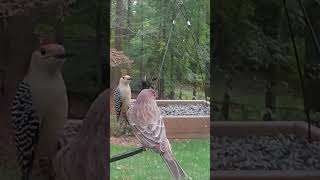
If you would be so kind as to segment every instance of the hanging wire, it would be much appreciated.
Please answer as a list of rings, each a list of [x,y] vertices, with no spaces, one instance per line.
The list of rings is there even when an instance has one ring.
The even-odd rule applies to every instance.
[[[162,70],[164,63],[164,59],[165,61],[166,54],[168,50],[168,46],[170,41],[173,28],[173,26],[172,24],[170,32],[169,37],[166,44],[165,50],[162,61],[159,72],[157,80],[158,81],[161,75]]]
[[[191,35],[193,40],[193,44],[195,48],[196,52],[197,62],[198,60],[198,66],[200,70],[201,77],[203,84],[204,91],[205,97],[206,105],[208,105],[207,100],[207,96],[206,89],[205,80],[203,76],[203,71],[200,63],[199,54],[198,46],[193,32],[192,31],[190,27],[191,26],[190,19],[187,13],[186,6],[185,8],[184,4],[182,0],[176,0],[176,4],[178,8],[184,17],[187,23],[187,26],[189,31]],[[182,9],[183,7],[183,11]]]
[[[315,33],[312,25],[310,20],[308,16],[305,8],[301,0],[298,0],[299,2],[300,7],[303,13],[305,23],[307,24],[310,31],[312,35],[313,39],[314,42],[317,49],[318,54],[320,55],[320,47],[317,37]]]
[[[320,54],[320,47],[317,37],[315,33],[312,25],[305,8],[301,0],[298,0],[299,2],[300,7],[303,13],[305,23],[306,23],[308,27],[310,32],[311,32],[313,41],[314,41],[318,54],[319,56]],[[307,114],[308,122],[308,132],[309,142],[311,139],[311,126],[309,110],[305,110]]]
[[[159,72],[158,77],[156,81],[156,86],[158,85],[161,74],[163,68],[164,62],[168,49],[169,44],[170,42],[173,29],[173,28],[175,24],[175,19],[179,16],[180,12],[178,12],[176,16],[174,17],[176,18],[173,18],[171,27],[168,39],[166,43],[164,54],[162,60],[162,61]]]
[[[305,94],[304,81],[300,64],[300,62],[296,45],[294,35],[292,28],[291,22],[287,6],[286,0],[283,0],[283,2],[286,13],[289,29],[291,37],[292,45],[293,43],[294,52],[296,59],[296,61],[298,69],[300,81],[303,97],[305,100]],[[307,118],[308,124],[308,140],[311,141],[311,124],[310,119],[309,112],[304,105],[304,110]]]

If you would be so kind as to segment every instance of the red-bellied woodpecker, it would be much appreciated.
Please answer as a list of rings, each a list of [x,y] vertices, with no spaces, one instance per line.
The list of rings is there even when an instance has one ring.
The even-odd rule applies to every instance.
[[[129,75],[125,75],[120,78],[119,83],[114,93],[115,107],[115,108],[117,119],[117,121],[122,114],[126,120],[126,113],[129,107],[131,100],[131,89],[129,85],[130,81],[131,83],[131,78]]]
[[[30,66],[27,74],[19,85],[13,101],[12,112],[12,116],[13,124],[16,136],[17,159],[22,175],[22,180],[28,180],[33,167],[33,162],[36,156],[39,160],[44,158],[43,165],[39,166],[48,166],[43,168],[51,168],[51,161],[56,151],[58,139],[62,133],[64,124],[67,120],[68,104],[66,89],[62,75],[60,71],[67,57],[72,55],[66,53],[63,46],[56,44],[43,44],[33,52],[31,59]],[[51,172],[45,175],[51,176]]]
[[[167,138],[164,123],[162,118],[160,115],[160,110],[155,100],[156,96],[156,92],[152,89],[143,89],[139,94],[133,107],[130,108],[127,113],[128,120],[133,129],[133,131],[136,136],[141,142],[145,148],[149,148],[155,152],[160,154],[169,169],[172,176],[176,179],[183,179],[188,177],[177,161],[172,153],[170,144]]]

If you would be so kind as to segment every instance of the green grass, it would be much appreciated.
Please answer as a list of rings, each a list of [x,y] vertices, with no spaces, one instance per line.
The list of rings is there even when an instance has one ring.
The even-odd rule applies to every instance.
[[[144,179],[153,180],[170,180],[170,175],[169,171],[159,155],[149,150],[140,154],[112,163],[110,168],[112,180],[140,180]],[[172,149],[177,159],[189,177],[190,177],[194,180],[205,180],[209,179],[210,175],[210,148],[209,139],[203,140],[189,140],[172,142]],[[111,156],[114,155],[125,152],[128,150],[132,149],[132,147],[124,147],[119,145],[111,144]]]
[[[235,121],[250,120],[255,120],[259,121],[262,120],[262,115],[265,110],[265,89],[263,84],[256,83],[245,79],[238,78],[237,81],[234,81],[233,88],[230,92],[231,102],[244,105],[247,111],[247,119],[245,114],[240,106],[231,106],[229,115],[230,119]],[[291,88],[287,89],[279,85],[276,89],[276,109],[275,120],[284,120],[288,121],[295,120],[304,120],[306,119],[305,115],[303,111],[303,99],[300,92],[296,90]],[[215,84],[212,88],[212,98],[213,102],[220,102],[215,104],[221,109],[221,103],[223,99],[225,84],[220,82]],[[221,119],[219,113],[216,119]],[[293,109],[286,109],[291,108]]]
[[[182,93],[182,99],[185,100],[191,100],[193,96],[193,87],[189,85],[183,84],[178,84],[175,89],[175,99],[179,99],[180,89]],[[203,90],[200,90],[200,88],[197,88],[197,94],[196,99],[199,100],[204,100],[205,98],[205,94]],[[209,98],[208,96],[207,99]]]

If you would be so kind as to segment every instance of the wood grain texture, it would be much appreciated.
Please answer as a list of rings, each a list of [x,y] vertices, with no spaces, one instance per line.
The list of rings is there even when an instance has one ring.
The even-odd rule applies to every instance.
[[[205,138],[209,138],[210,136],[210,123],[209,116],[168,116],[164,117],[164,123],[166,127],[167,137],[169,139],[192,139]]]

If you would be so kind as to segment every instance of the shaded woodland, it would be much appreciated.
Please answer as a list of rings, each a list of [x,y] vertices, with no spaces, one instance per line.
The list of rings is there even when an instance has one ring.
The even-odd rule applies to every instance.
[[[306,118],[304,114],[304,101],[302,91],[301,81],[299,75],[298,67],[284,5],[284,1],[244,0],[237,1],[225,0],[220,0],[213,3],[213,40],[212,45],[214,69],[212,70],[213,74],[213,80],[212,95],[218,106],[221,111],[221,118],[226,119],[243,120],[248,119],[263,120],[279,119],[302,120]],[[305,21],[303,13],[299,5],[298,1],[287,1],[287,5],[289,17],[293,32],[295,43],[297,47],[298,60],[302,69],[303,77],[308,86],[309,79],[319,79],[317,71],[320,57],[318,53],[310,31]],[[319,15],[320,5],[318,1],[308,0],[303,1],[303,3],[319,41],[320,30]],[[312,88],[307,88],[307,95],[315,96],[309,103],[319,101],[316,89],[320,84],[318,80],[312,84]]]
[[[155,83],[154,79],[158,78],[162,61],[165,61],[160,76],[159,94],[162,99],[184,99],[199,98],[204,99],[204,89],[208,88],[209,76],[209,65],[210,61],[209,52],[210,45],[209,41],[210,37],[209,27],[210,23],[209,1],[198,1],[192,0],[184,1],[179,5],[180,1],[172,0],[149,1],[135,0],[113,0],[111,6],[111,38],[110,46],[118,51],[123,51],[126,56],[135,63],[129,66],[122,66],[121,70],[131,75],[134,79],[131,83],[133,91],[140,91],[144,83]],[[187,94],[182,97],[183,92]],[[202,96],[198,96],[201,92]]]

